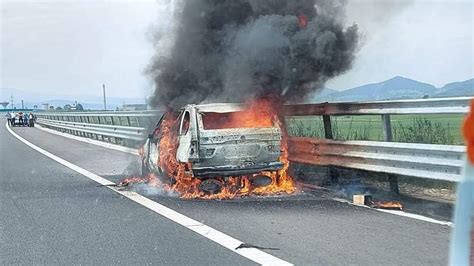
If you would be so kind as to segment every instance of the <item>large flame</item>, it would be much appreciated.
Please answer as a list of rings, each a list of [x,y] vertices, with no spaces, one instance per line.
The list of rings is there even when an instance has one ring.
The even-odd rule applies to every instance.
[[[399,202],[393,201],[385,201],[387,202],[381,201],[374,201],[372,202],[371,203],[372,207],[382,209],[392,209],[401,210],[403,209],[403,205]]]
[[[192,198],[215,199],[231,199],[242,196],[249,195],[269,195],[283,193],[291,194],[296,191],[295,184],[288,172],[289,164],[288,157],[287,134],[284,126],[278,116],[279,105],[270,100],[265,99],[263,100],[255,100],[248,103],[246,109],[237,113],[233,113],[223,121],[219,122],[214,121],[208,125],[214,129],[234,127],[242,126],[247,128],[270,127],[276,124],[281,128],[282,133],[280,161],[284,164],[282,169],[278,171],[272,172],[267,171],[254,175],[235,177],[218,177],[216,179],[224,184],[219,193],[215,194],[209,194],[198,189],[202,181],[198,178],[193,176],[191,170],[191,164],[181,163],[177,161],[176,156],[178,145],[178,138],[177,134],[179,125],[178,117],[172,113],[167,113],[162,123],[160,132],[161,138],[159,142],[159,156],[157,164],[161,168],[163,172],[159,178],[165,182],[160,182],[157,178],[152,175],[146,178],[146,182],[150,185],[162,186],[165,189],[177,192],[181,198],[192,199]],[[251,178],[257,175],[265,175],[271,177],[272,181],[270,185],[263,187],[257,187],[252,185]]]

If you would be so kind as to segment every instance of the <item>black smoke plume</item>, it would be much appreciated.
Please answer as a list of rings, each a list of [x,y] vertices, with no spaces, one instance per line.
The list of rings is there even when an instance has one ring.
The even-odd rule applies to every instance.
[[[155,92],[151,100],[153,105],[159,107],[178,107],[185,104],[217,101],[224,102],[242,102],[249,98],[270,95],[280,95],[287,101],[298,101],[309,93],[322,87],[327,80],[348,70],[354,58],[358,37],[356,24],[345,29],[342,23],[344,15],[344,0],[182,0],[172,47],[167,56],[162,56],[164,51],[158,50],[148,70],[155,83]]]

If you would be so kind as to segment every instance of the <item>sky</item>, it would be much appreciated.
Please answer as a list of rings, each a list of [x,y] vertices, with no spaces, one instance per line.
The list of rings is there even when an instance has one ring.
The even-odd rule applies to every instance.
[[[48,0],[17,0],[0,0],[1,6],[0,29],[0,88],[2,92],[0,100],[8,100],[10,89],[22,90],[43,97],[70,97],[80,95],[101,96],[102,84],[106,84],[108,97],[143,98],[152,93],[153,84],[144,72],[153,54],[152,40],[156,29],[168,30],[173,22],[168,0],[101,0]],[[328,82],[327,87],[342,90],[369,83],[378,82],[397,76],[404,76],[440,87],[449,82],[466,80],[474,77],[474,0],[348,0],[346,24],[357,24],[361,32],[361,42],[352,70]]]
[[[355,22],[359,26],[362,36],[362,42],[352,68],[349,72],[329,82],[327,86],[334,89],[341,90],[369,83],[379,82],[397,76],[402,76],[431,84],[437,87],[441,87],[447,83],[466,80],[474,77],[474,0],[416,0],[412,1],[398,0],[349,0],[347,23]]]

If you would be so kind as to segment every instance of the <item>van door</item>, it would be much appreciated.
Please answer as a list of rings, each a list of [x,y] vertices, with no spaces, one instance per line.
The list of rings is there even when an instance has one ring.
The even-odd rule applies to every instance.
[[[146,156],[148,159],[148,164],[154,171],[158,171],[159,167],[159,152],[160,154],[159,145],[160,141],[163,136],[161,125],[166,115],[162,115],[153,132],[149,137],[146,144],[146,148],[145,152],[146,152],[148,156]]]
[[[191,119],[190,112],[188,111],[184,111],[180,118],[180,125],[178,134],[179,134],[178,140],[179,142],[176,156],[178,161],[186,163],[189,162],[189,157],[190,153],[192,136],[191,131]]]

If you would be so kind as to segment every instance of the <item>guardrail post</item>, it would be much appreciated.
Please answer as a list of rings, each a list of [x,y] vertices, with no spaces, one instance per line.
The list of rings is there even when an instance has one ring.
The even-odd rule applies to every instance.
[[[90,123],[90,119],[89,116],[84,116],[84,120],[86,123]],[[92,134],[88,133],[85,133],[85,136],[88,138],[92,138]]]
[[[390,115],[386,114],[382,115],[383,128],[384,134],[384,140],[388,142],[392,142],[393,140],[392,130],[391,123]]]
[[[63,116],[59,117],[58,115],[58,121],[65,121],[70,122],[70,118],[69,116],[65,117]],[[72,130],[68,129],[66,129],[66,133],[70,134],[74,134],[74,132]]]
[[[95,121],[93,117],[91,116],[87,116],[88,122],[88,123],[92,123],[95,124]],[[97,136],[95,134],[91,133],[90,136],[90,138],[95,139],[97,139]]]
[[[388,142],[392,142],[393,141],[393,137],[391,123],[390,115],[386,114],[383,114],[382,117],[384,136],[384,140]],[[392,174],[388,174],[388,178],[391,192],[398,195],[399,193],[399,189],[398,178],[397,176]]]
[[[323,115],[323,120],[325,136],[326,139],[333,139],[332,127],[331,123],[331,119],[329,115]],[[328,174],[330,178],[331,182],[331,183],[336,184],[338,183],[338,174],[336,170],[332,167],[330,165],[329,169]]]
[[[117,144],[116,138],[114,137],[112,137],[108,136],[108,142],[110,142],[116,144]],[[114,117],[112,116],[110,116],[111,121],[111,125],[115,125],[114,121]]]
[[[324,130],[325,134],[325,138],[328,139],[333,139],[332,127],[331,123],[331,119],[329,115],[323,115]]]
[[[104,137],[105,136],[101,135],[96,134],[97,138],[98,141],[100,137],[102,141],[104,141]],[[101,121],[100,116],[97,116],[98,122],[98,124],[102,124]],[[107,124],[105,122],[104,120],[104,124]]]
[[[84,123],[85,122],[82,116],[79,116],[80,123]],[[85,137],[86,136],[84,132],[79,132],[79,134],[81,137]]]
[[[131,127],[132,125],[130,118],[130,116],[125,116],[125,120],[126,124],[125,126],[127,126]],[[130,141],[125,139],[121,139],[120,141],[121,145],[127,146],[131,146],[129,145]],[[119,121],[122,123],[122,120]]]

